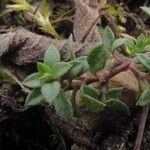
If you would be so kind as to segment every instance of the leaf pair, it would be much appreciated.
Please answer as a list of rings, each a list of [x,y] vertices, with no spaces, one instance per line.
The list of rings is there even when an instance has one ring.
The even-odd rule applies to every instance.
[[[85,85],[81,87],[81,97],[83,101],[89,110],[93,112],[98,112],[103,110],[106,105],[98,100],[99,94],[97,90],[93,87],[87,86]]]
[[[84,86],[81,87],[81,97],[83,101],[89,110],[93,112],[98,112],[104,110],[104,108],[108,107],[112,109],[122,115],[126,114],[129,115],[130,113],[128,106],[123,102],[117,99],[121,96],[122,90],[122,88],[114,88],[107,91],[107,94],[108,100],[104,101],[105,102],[100,102],[99,98],[100,96],[97,90],[94,88],[93,87],[84,85]]]

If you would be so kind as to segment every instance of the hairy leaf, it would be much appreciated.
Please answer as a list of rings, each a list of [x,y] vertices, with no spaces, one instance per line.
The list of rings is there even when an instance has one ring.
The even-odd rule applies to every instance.
[[[28,106],[26,105],[31,106],[32,106],[40,104],[44,99],[44,98],[41,93],[40,89],[34,89],[27,97],[25,101],[25,106]]]
[[[61,90],[58,96],[54,101],[53,104],[55,108],[56,113],[63,119],[66,121],[71,121],[71,120],[73,116],[73,108],[71,102],[70,102],[68,98],[67,100],[65,93],[62,91]]]
[[[60,85],[58,81],[54,81],[50,83],[46,83],[41,86],[41,90],[42,94],[44,96],[46,103],[47,101],[50,105],[52,101],[58,96],[60,89]]]
[[[106,91],[108,92],[106,94],[108,98],[116,98],[114,99],[119,98],[120,98],[123,90],[123,87],[119,87],[115,88],[112,88]]]
[[[23,83],[24,85],[31,88],[36,88],[41,86],[41,84],[39,78],[41,77],[40,73],[34,73],[30,75],[23,81]]]
[[[119,38],[121,39],[117,39],[113,42],[112,46],[112,50],[114,50],[126,42],[127,39],[125,38]]]
[[[57,79],[58,78],[66,74],[72,66],[72,65],[66,62],[59,62],[55,64],[54,67],[56,74]]]
[[[137,105],[144,106],[148,104],[150,104],[150,88],[149,88],[145,90],[144,91],[140,96],[139,100],[137,101]]]
[[[44,57],[44,63],[51,67],[52,66],[57,63],[60,62],[60,56],[59,52],[56,48],[56,46],[55,48],[52,44],[46,51]]]
[[[56,77],[55,76],[48,73],[44,73],[39,79],[41,83],[41,84],[46,83],[52,82],[55,78],[56,80]]]
[[[110,28],[108,27],[107,27],[103,30],[101,30],[102,41],[103,47],[106,51],[111,49],[112,47],[112,45],[115,39],[114,34]]]
[[[106,52],[103,47],[102,45],[97,45],[89,54],[87,59],[91,72],[95,74],[97,71],[101,70],[105,67],[106,61]]]
[[[106,106],[111,108],[113,110],[117,112],[118,114],[123,115],[129,115],[130,114],[129,107],[123,102],[119,100],[115,99],[110,99],[106,101]]]
[[[76,59],[76,60],[71,61],[69,62],[72,66],[68,72],[67,74],[67,78],[70,79],[70,80],[75,78],[79,76],[89,69],[89,67],[87,63],[87,61],[84,61]]]
[[[83,101],[89,110],[93,112],[98,112],[103,110],[105,106],[105,104],[101,102],[98,100],[97,100],[94,98],[88,95],[82,94],[81,93],[81,97]]]
[[[48,66],[48,65],[45,64],[40,62],[37,62],[37,68],[39,73],[42,74],[47,73],[51,75],[55,75],[55,72],[53,68]]]
[[[147,56],[143,54],[137,54],[137,57],[140,62],[144,67],[146,70],[150,71],[150,58]]]
[[[96,89],[92,86],[83,85],[81,88],[81,93],[87,95],[88,95],[96,99],[98,99],[99,95],[98,90]]]

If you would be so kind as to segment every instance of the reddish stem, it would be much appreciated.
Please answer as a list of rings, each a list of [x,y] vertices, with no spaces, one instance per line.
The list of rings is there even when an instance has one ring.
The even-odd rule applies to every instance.
[[[119,73],[128,69],[130,65],[130,62],[128,61],[126,62],[125,62],[115,68],[111,71],[107,72],[101,74],[101,73],[96,75],[98,76],[98,77],[101,84],[108,82],[110,78],[111,78]]]
[[[83,74],[80,78],[80,80],[72,80],[71,84],[68,86],[67,84],[64,89],[67,91],[68,90],[72,90],[74,88],[78,88],[78,90],[83,83],[88,85],[89,84],[100,81],[101,84],[106,83],[108,82],[110,78],[111,78],[119,73],[128,69],[130,65],[130,62],[126,61],[128,62],[125,62],[121,64],[115,68],[111,71],[109,71],[97,74],[97,77],[93,76],[94,75]]]

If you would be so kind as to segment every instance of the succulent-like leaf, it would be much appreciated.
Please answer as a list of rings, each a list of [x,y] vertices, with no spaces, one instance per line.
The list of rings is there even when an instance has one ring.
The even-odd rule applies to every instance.
[[[48,73],[44,73],[39,79],[41,83],[41,84],[46,83],[48,83],[54,80],[55,79],[57,78],[53,75]]]
[[[59,62],[55,64],[54,67],[56,74],[57,79],[58,78],[66,74],[72,66],[72,65],[66,62]]]
[[[89,110],[93,112],[98,112],[103,110],[105,106],[105,104],[94,98],[88,95],[82,94],[81,93],[81,97],[83,101]]]
[[[49,103],[50,105],[54,99],[58,96],[60,89],[60,83],[58,81],[54,81],[50,83],[46,83],[41,86],[41,92],[45,99],[45,101]]]
[[[67,98],[64,92],[62,91],[61,90],[58,96],[53,102],[53,104],[55,108],[56,113],[63,119],[66,121],[71,121],[71,120],[73,116],[73,108],[71,102]]]
[[[106,91],[108,92],[106,94],[108,98],[116,98],[114,99],[120,98],[123,90],[123,87],[119,87],[115,88],[112,88]]]
[[[23,81],[23,83],[24,85],[31,88],[36,88],[41,86],[41,84],[39,78],[41,77],[40,73],[34,73],[30,75]]]
[[[72,33],[69,37],[67,42],[68,46],[68,50],[70,51],[71,57],[73,59],[77,58],[75,56],[75,52],[73,48],[73,37]]]
[[[30,106],[39,105],[44,99],[44,98],[41,93],[40,89],[34,89],[27,97],[25,101],[25,106],[28,106],[26,105]]]
[[[137,54],[137,57],[140,62],[144,67],[146,70],[150,71],[150,58],[147,56],[143,54]]]
[[[47,65],[43,63],[39,62],[37,62],[37,68],[39,73],[42,74],[47,73],[51,75],[55,75],[55,70],[51,67],[50,67]]]
[[[145,90],[144,91],[140,96],[139,100],[137,101],[137,105],[144,106],[150,104],[150,88],[149,88]]]
[[[72,79],[73,79],[79,76],[89,69],[89,64],[88,66],[87,61],[84,61],[76,59],[76,60],[71,61],[69,62],[72,66],[68,72],[67,74],[67,78],[71,80]]]
[[[119,47],[126,42],[127,39],[125,38],[119,38],[121,39],[117,39],[113,42],[112,46],[112,50],[114,50]]]
[[[44,63],[51,67],[52,66],[57,63],[60,62],[60,56],[59,52],[56,47],[55,48],[52,44],[46,51],[44,57]]]
[[[99,95],[98,90],[94,88],[94,87],[90,85],[91,86],[83,85],[81,88],[81,93],[87,95],[88,95],[96,99],[98,99]]]
[[[113,110],[117,112],[118,114],[123,115],[129,115],[130,114],[129,107],[123,102],[117,99],[110,99],[106,101],[106,106],[111,108]]]
[[[97,45],[96,47],[92,49],[92,50],[89,54],[87,59],[91,72],[95,74],[97,71],[101,70],[105,67],[106,61],[106,52],[103,47],[102,45]]]
[[[102,41],[103,47],[106,51],[109,50],[111,50],[113,42],[114,42],[115,38],[114,34],[110,28],[108,27],[107,27],[103,30],[101,30]]]

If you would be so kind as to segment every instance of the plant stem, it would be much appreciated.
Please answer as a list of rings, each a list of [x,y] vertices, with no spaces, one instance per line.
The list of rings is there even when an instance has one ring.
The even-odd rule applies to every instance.
[[[121,64],[115,68],[111,71],[108,71],[103,73],[97,74],[98,79],[99,77],[100,84],[104,84],[108,82],[110,78],[111,78],[119,73],[128,69],[130,65],[130,62],[126,61],[128,62],[125,62]]]
[[[80,80],[72,80],[71,84],[69,86],[67,85],[63,85],[66,86],[65,91],[74,89],[75,88],[79,89],[83,82],[84,83],[87,85],[92,83],[100,81],[99,82],[102,86],[102,84],[106,84],[109,80],[111,78],[119,73],[128,69],[130,65],[130,62],[128,61],[126,62],[125,62],[121,64],[115,68],[111,71],[107,71],[102,73],[98,73],[97,76],[98,77],[96,77],[92,75],[84,74],[81,76],[80,75]]]
[[[143,135],[144,130],[147,118],[149,109],[149,106],[144,106],[142,112],[140,119],[138,130],[138,131],[135,143],[134,148],[134,150],[140,150],[141,145],[142,141]]]
[[[71,98],[70,98],[73,108],[73,110],[74,116],[78,116],[78,111],[76,103],[76,94],[78,89],[76,88],[74,88],[72,92]]]

